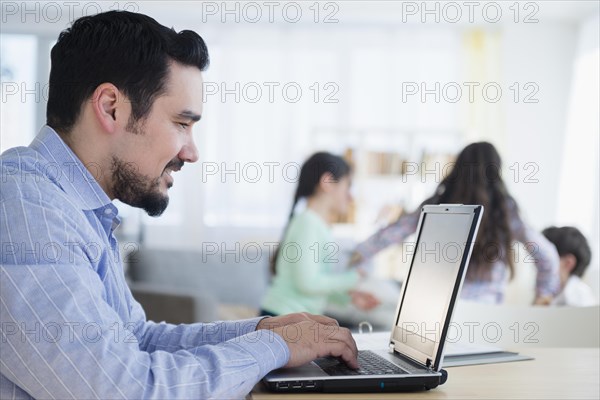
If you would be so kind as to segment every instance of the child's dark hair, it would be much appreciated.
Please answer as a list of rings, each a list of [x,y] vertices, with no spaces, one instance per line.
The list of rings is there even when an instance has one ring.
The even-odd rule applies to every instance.
[[[514,275],[514,259],[510,255],[513,238],[513,234],[510,228],[510,213],[508,205],[512,203],[516,213],[518,210],[517,204],[509,194],[500,173],[502,164],[500,155],[497,150],[491,143],[485,142],[470,143],[460,152],[452,169],[439,185],[434,195],[422,204],[458,203],[467,204],[482,204],[486,211],[483,215],[467,273],[467,277],[476,280],[491,280],[492,264],[498,260],[502,260],[506,263],[511,279]]]
[[[574,269],[571,271],[571,275],[581,277],[589,265],[591,258],[591,249],[585,237],[577,228],[568,226],[562,227],[555,227],[554,226],[545,229],[542,233],[547,239],[555,245],[560,256],[571,254],[577,259]]]
[[[344,177],[350,174],[351,168],[349,164],[341,157],[325,152],[317,152],[305,161],[301,168],[297,186],[292,205],[288,218],[288,222],[284,231],[284,238],[290,221],[294,214],[294,210],[300,199],[313,195],[317,188],[323,175],[329,173],[334,181],[338,181]],[[279,246],[274,253],[270,261],[270,268],[272,276],[276,274],[276,263],[279,252]]]

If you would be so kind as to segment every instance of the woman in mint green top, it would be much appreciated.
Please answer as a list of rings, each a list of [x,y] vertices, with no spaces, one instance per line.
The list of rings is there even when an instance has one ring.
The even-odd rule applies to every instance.
[[[321,315],[329,301],[344,305],[353,302],[358,308],[369,309],[377,305],[378,301],[370,294],[353,290],[359,281],[361,275],[355,269],[336,273],[334,269],[337,263],[338,247],[331,233],[330,224],[336,220],[337,216],[346,212],[351,200],[350,191],[350,166],[340,157],[321,152],[313,155],[302,166],[289,222],[282,242],[275,255],[271,270],[274,275],[272,284],[263,300],[261,315],[279,315],[295,312],[307,312]],[[306,210],[298,214],[293,214],[299,199],[306,199]]]

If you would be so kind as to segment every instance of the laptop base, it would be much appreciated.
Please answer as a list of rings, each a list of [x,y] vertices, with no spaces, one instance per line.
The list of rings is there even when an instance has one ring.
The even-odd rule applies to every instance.
[[[269,390],[280,392],[315,392],[366,393],[432,390],[447,380],[447,373],[442,368],[444,345],[452,317],[452,313],[461,289],[483,212],[483,207],[478,205],[441,205],[423,205],[416,232],[416,245],[395,314],[389,340],[382,342],[378,355],[403,369],[407,374],[396,375],[393,368],[388,368],[382,362],[383,369],[379,375],[371,375],[372,369],[361,370],[366,373],[344,375],[344,371],[327,371],[328,365],[323,368],[314,362],[295,368],[271,371],[263,378]],[[415,365],[414,371],[396,363],[395,357]],[[442,249],[455,249],[452,256],[447,255]],[[372,366],[378,367],[375,361]]]
[[[276,382],[263,381],[267,389],[273,392],[302,392],[347,393],[408,392],[413,392],[433,389],[447,381],[447,371],[441,368],[440,374],[425,378],[423,376],[415,377],[408,376],[400,378],[365,378],[364,376],[359,379],[339,379],[331,378],[324,380],[282,381]]]

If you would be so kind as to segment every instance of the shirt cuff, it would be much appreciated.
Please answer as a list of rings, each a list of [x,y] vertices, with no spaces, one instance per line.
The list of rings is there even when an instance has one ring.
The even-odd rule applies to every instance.
[[[261,329],[261,330],[251,332],[231,340],[241,347],[255,359],[260,370],[260,377],[262,377],[272,370],[282,367],[288,363],[290,356],[289,348],[283,338],[279,335],[270,330]]]

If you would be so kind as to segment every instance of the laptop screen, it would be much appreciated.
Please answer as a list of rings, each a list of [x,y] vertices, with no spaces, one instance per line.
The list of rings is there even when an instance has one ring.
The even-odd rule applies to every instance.
[[[447,207],[427,206],[422,214],[417,242],[410,269],[405,283],[394,334],[394,341],[399,342],[414,350],[420,360],[436,360],[436,355],[450,309],[453,304],[453,294],[462,281],[463,271],[470,254],[471,242],[479,212],[474,212],[474,207],[458,206]]]

